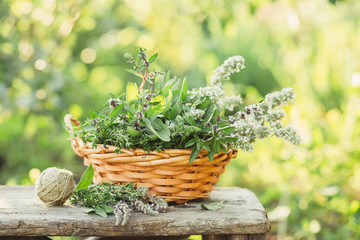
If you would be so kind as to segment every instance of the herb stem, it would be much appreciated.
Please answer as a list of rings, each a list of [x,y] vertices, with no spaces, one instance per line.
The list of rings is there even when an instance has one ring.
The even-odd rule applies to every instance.
[[[139,91],[140,93],[145,83],[148,71],[148,69],[147,67],[143,76],[143,80],[142,83],[139,88]]]

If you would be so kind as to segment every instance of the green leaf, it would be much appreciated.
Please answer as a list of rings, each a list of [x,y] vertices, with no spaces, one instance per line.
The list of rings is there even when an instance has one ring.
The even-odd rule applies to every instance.
[[[200,148],[195,147],[194,146],[190,155],[189,162],[190,164],[196,159],[200,152]]]
[[[90,118],[93,119],[97,117],[98,115],[96,112],[92,111],[90,111]]]
[[[84,212],[88,214],[91,213],[95,212],[95,209],[91,208],[88,208],[84,209]]]
[[[168,113],[168,117],[170,120],[174,120],[181,112],[182,110],[180,102],[179,104],[177,104],[173,105],[173,106]]]
[[[195,120],[190,116],[184,116],[184,119],[192,126],[196,126],[197,125]]]
[[[196,141],[195,137],[194,139],[193,137],[192,139],[188,141],[185,145],[185,148],[187,148],[194,145]]]
[[[90,164],[90,165],[87,169],[83,174],[79,183],[76,188],[76,190],[86,189],[92,182],[92,181],[94,174],[94,170],[92,164]]]
[[[168,111],[172,103],[172,95],[173,97],[172,92],[172,90],[169,90],[169,94],[166,101],[166,105],[165,109],[160,113],[164,114]]]
[[[107,218],[107,212],[106,214],[105,210],[100,207],[95,207],[95,214],[97,214],[105,218]]]
[[[109,206],[105,205],[100,205],[101,208],[108,214],[114,213],[113,212],[113,208]]]
[[[148,137],[150,141],[153,141],[159,138],[158,137],[157,135],[148,135]]]
[[[214,112],[214,108],[211,103],[207,108],[205,112],[203,123],[204,124],[210,120],[211,120],[212,116],[213,117]]]
[[[126,102],[130,105],[133,100],[137,100],[139,97],[139,90],[136,84],[136,83],[129,82],[126,87]]]
[[[154,62],[158,56],[158,53],[156,53],[150,57],[149,60],[150,63]]]
[[[212,145],[213,146],[211,146],[213,151],[218,154],[220,151],[220,143],[216,140],[215,140]]]
[[[206,99],[206,100],[202,102],[198,108],[202,110],[206,109],[210,104],[212,101],[211,99]]]
[[[211,211],[215,211],[219,210],[224,207],[224,206],[223,202],[225,201],[220,201],[222,202],[214,202],[206,204],[205,203],[201,203],[201,208],[207,210]]]
[[[114,109],[112,111],[109,116],[111,118],[115,118],[120,112],[125,104],[125,102],[119,105]]]
[[[162,95],[157,95],[157,96],[153,98],[149,105],[149,109],[148,109],[145,111],[148,118],[152,117],[154,114],[163,112],[166,106],[166,101],[164,96]]]
[[[196,126],[188,126],[189,129],[193,130],[193,132],[198,132],[202,130],[202,129]]]
[[[164,87],[163,88],[160,93],[164,96],[165,96],[166,98],[169,93],[169,89],[170,91],[173,87],[173,86],[177,81],[177,79],[175,78],[172,79],[166,82]]]
[[[225,153],[228,154],[229,153],[226,147],[222,144],[220,146],[220,150]]]
[[[208,155],[209,161],[213,161],[214,157],[214,152],[212,151],[208,151]]]
[[[224,134],[231,134],[235,129],[235,127],[229,126],[227,127],[225,127],[220,130],[222,130]]]
[[[138,72],[132,69],[125,69],[126,71],[138,77],[142,78],[142,75]]]
[[[159,119],[156,119],[152,121],[146,118],[143,119],[146,125],[152,133],[153,133],[157,136],[162,140],[167,142],[170,141],[170,132],[166,125]]]
[[[142,132],[135,129],[129,126],[127,128],[127,132],[128,132],[130,136],[135,137],[141,134]]]
[[[181,102],[184,102],[186,100],[187,96],[187,85],[186,78],[184,78],[181,90],[180,98]]]
[[[209,152],[210,151],[211,151],[210,147],[208,146],[202,146],[202,148],[203,148]]]

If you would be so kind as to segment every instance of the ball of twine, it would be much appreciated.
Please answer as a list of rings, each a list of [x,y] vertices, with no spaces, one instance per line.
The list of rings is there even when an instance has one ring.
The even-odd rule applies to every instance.
[[[38,197],[45,203],[49,206],[58,206],[64,204],[73,192],[75,188],[75,184],[72,172],[64,169],[59,169],[55,167],[51,167],[44,170],[38,178],[35,184],[35,191]]]

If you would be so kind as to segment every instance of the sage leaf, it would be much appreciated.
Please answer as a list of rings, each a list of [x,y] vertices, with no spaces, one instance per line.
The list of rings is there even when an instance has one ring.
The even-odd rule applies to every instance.
[[[214,202],[206,204],[205,203],[201,203],[201,208],[207,210],[211,211],[215,211],[219,210],[224,207],[224,206],[223,202],[225,201],[220,201],[222,202]]]
[[[95,212],[95,209],[91,208],[88,208],[84,209],[84,212],[88,214],[91,213]]]
[[[107,214],[103,208],[99,207],[95,207],[95,213],[105,218],[107,218]]]
[[[180,115],[180,114],[182,110],[181,105],[179,104],[175,104],[170,110],[168,114],[169,114],[168,117],[169,115],[169,119],[173,120],[177,117],[176,116]]]
[[[139,90],[136,84],[136,83],[129,82],[126,87],[126,101],[130,106],[130,104],[133,100],[137,100],[139,97]]]
[[[78,185],[77,184],[76,190],[86,189],[92,182],[92,181],[94,174],[94,170],[92,164],[90,164],[90,165],[87,169],[83,174]]]
[[[101,208],[108,214],[113,213],[113,208],[109,206],[105,205],[100,205]]]
[[[150,118],[150,116],[151,118],[154,114],[163,112],[164,108],[165,110],[166,101],[165,97],[162,95],[158,95],[150,102],[149,107],[149,109],[144,112],[146,112],[146,116]]]
[[[149,128],[149,130],[161,139],[161,140],[166,141],[170,141],[170,132],[166,125],[159,119],[156,119],[152,121],[146,118],[144,118],[145,125]]]
[[[128,132],[130,136],[135,137],[141,134],[142,132],[135,129],[129,126],[127,128],[127,132]]]

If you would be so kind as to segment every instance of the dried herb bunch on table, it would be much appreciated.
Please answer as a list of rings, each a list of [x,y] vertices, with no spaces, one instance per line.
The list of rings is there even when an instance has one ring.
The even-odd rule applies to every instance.
[[[144,187],[140,187],[136,188],[136,185],[132,183],[126,184],[103,183],[92,185],[90,185],[93,177],[93,169],[91,164],[90,166],[83,175],[81,180],[76,189],[73,193],[70,199],[72,204],[79,204],[88,208],[84,211],[87,213],[94,213],[106,218],[108,214],[115,214],[116,220],[116,225],[121,224],[123,227],[128,221],[132,212],[141,212],[148,215],[157,215],[161,212],[165,212],[168,206],[167,202],[157,196],[148,194],[148,188]]]

